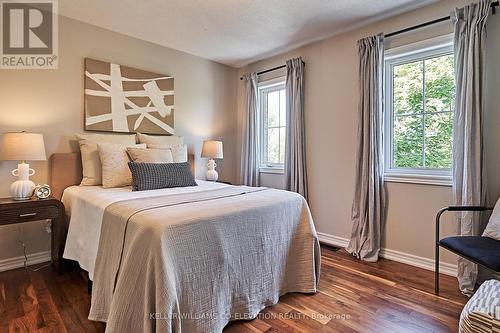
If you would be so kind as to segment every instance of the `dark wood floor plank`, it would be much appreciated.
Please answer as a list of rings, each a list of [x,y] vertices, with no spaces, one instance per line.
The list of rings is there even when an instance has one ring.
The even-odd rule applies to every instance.
[[[2,324],[1,323],[6,321],[6,298],[5,285],[1,278],[0,281],[0,333],[1,331]]]
[[[17,272],[13,271],[8,271],[1,274],[0,279],[5,287],[5,310],[4,314],[0,320],[0,332],[16,331],[18,327],[20,332],[25,325],[21,318],[25,316],[21,301],[19,303],[19,284],[27,281],[27,276],[18,276]]]
[[[56,306],[52,290],[49,290],[47,282],[52,280],[50,279],[44,279],[42,274],[45,273],[41,271],[39,272],[29,272],[30,277],[35,291],[45,324],[45,329],[55,332],[61,332],[65,333],[73,330],[66,327],[64,320],[64,313]],[[50,268],[46,268],[45,270],[50,272]],[[74,329],[78,332],[78,327]]]
[[[103,327],[102,323],[90,321],[88,319],[88,315],[90,307],[90,299],[87,294],[87,287],[86,283],[74,283],[74,281],[82,281],[83,279],[79,271],[73,271],[69,273],[58,277],[53,271],[52,273],[54,278],[58,278],[61,289],[67,300],[71,305],[72,311],[76,316],[76,320],[80,322],[85,332],[99,332],[101,327]]]
[[[317,294],[290,294],[283,296],[278,304],[264,309],[255,320],[231,322],[225,329],[224,333],[285,333],[302,332],[339,333],[394,332],[402,333],[457,332],[460,310],[468,299],[458,292],[457,279],[443,275],[441,279],[442,293],[438,296],[433,294],[433,272],[384,259],[374,263],[368,263],[357,260],[343,250],[335,251],[322,248],[322,266],[321,279]],[[104,332],[104,324],[87,320],[90,303],[86,282],[79,271],[73,271],[59,276],[48,268],[37,272],[28,272],[23,269],[0,273],[0,332]]]
[[[40,310],[37,296],[31,281],[27,279],[19,283],[19,290],[20,299],[25,315],[21,318],[28,331],[34,331],[41,328],[45,327],[44,319]]]
[[[66,327],[68,331],[78,333],[84,333],[88,332],[88,327],[93,326],[86,317],[82,320],[75,310],[73,302],[77,302],[77,300],[69,298],[64,290],[62,281],[67,278],[70,273],[60,276],[59,276],[51,270],[47,269],[42,272],[47,276],[43,281],[41,275],[36,274],[32,275],[34,279],[41,280],[47,287],[50,292],[53,307],[55,312],[59,314],[62,319],[64,327]],[[72,283],[82,283],[82,281],[77,279]],[[89,296],[82,296],[87,298]]]

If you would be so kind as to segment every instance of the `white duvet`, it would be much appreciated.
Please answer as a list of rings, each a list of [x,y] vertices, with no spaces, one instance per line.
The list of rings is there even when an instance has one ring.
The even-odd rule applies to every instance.
[[[105,189],[100,186],[74,186],[67,188],[64,192],[62,200],[66,208],[67,215],[70,215],[70,220],[68,233],[63,257],[67,259],[77,261],[82,269],[86,270],[89,274],[89,278],[93,280],[95,264],[98,249],[101,227],[104,211],[111,204],[122,201],[139,198],[144,198],[204,191],[208,189],[222,188],[232,186],[226,184],[197,180],[198,186],[133,192],[130,187]]]

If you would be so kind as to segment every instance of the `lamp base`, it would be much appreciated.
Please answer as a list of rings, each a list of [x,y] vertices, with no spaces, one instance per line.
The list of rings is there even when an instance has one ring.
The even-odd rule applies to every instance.
[[[18,201],[28,200],[32,197],[35,187],[35,183],[30,180],[17,180],[11,185],[10,190],[11,196],[13,200]]]
[[[206,180],[209,181],[217,181],[218,177],[218,174],[216,170],[215,171],[216,164],[214,160],[212,159],[210,159],[207,165],[208,169],[206,175]]]
[[[11,197],[15,200],[20,201],[25,200],[29,200],[32,196],[35,188],[35,184],[28,178],[36,173],[34,170],[29,168],[29,164],[28,164],[23,161],[19,165],[18,163],[18,168],[12,171],[12,175],[18,177],[18,180],[13,183],[10,188]]]
[[[206,180],[209,181],[217,181],[218,179],[218,174],[216,170],[208,170],[206,174]]]

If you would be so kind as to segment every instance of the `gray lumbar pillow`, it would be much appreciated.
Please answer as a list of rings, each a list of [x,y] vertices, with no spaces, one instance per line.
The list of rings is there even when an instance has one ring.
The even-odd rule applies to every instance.
[[[186,162],[184,163],[140,163],[130,162],[128,163],[132,176],[132,190],[137,191],[152,190],[157,189],[178,187],[197,186],[197,184],[192,173],[190,164]]]

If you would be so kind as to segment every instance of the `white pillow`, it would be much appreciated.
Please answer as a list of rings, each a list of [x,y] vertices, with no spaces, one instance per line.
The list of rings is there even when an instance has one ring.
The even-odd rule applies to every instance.
[[[483,233],[483,237],[488,237],[500,240],[500,200],[499,198],[490,217],[488,224]]]
[[[102,169],[98,151],[97,148],[97,143],[113,143],[129,145],[134,145],[136,142],[135,134],[128,135],[118,134],[101,134],[88,133],[84,134],[76,134],[76,136],[79,141],[80,150],[81,152],[83,177],[80,185],[102,185]]]
[[[153,145],[157,145],[168,146],[165,148],[168,148],[176,146],[180,146],[184,144],[183,137],[175,136],[156,136],[137,133],[138,142],[141,144]]]
[[[148,148],[155,149],[167,149],[171,150],[174,164],[175,163],[184,163],[188,161],[188,156],[187,145],[175,146],[162,145],[148,144]]]
[[[127,152],[133,162],[140,163],[173,163],[173,158],[171,149],[153,149],[135,148],[127,147]]]
[[[98,150],[102,166],[102,184],[104,188],[108,188],[130,186],[132,183],[132,176],[128,164],[130,160],[127,151],[127,147],[142,148],[146,148],[146,144],[127,145],[108,143],[97,143]]]

